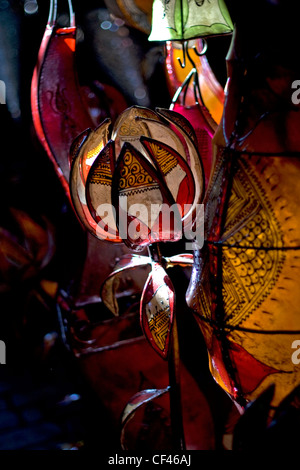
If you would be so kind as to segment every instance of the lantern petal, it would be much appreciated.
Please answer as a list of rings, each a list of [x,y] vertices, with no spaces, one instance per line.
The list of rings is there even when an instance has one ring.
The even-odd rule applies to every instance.
[[[97,230],[97,224],[91,215],[88,209],[85,194],[85,186],[82,180],[80,173],[79,164],[79,160],[78,155],[72,163],[70,174],[70,193],[73,206],[76,215],[83,226],[87,230],[93,235],[96,236]]]
[[[180,133],[176,134],[169,125],[159,119],[160,120],[154,120],[150,118],[138,117],[137,116],[136,121],[142,124],[147,127],[148,134],[144,134],[145,137],[149,137],[167,145],[172,148],[181,155],[184,160],[187,160],[186,152],[182,138]],[[143,146],[142,147],[142,152],[148,160],[148,155]]]
[[[149,244],[160,241],[176,241],[182,238],[181,219],[179,211],[170,192],[153,166],[129,143],[124,143],[114,172],[112,186],[112,202],[116,210],[117,224],[120,236],[126,245],[135,250],[139,251]]]
[[[150,136],[150,132],[146,124],[146,123],[136,120],[137,117],[150,119],[160,121],[159,116],[155,112],[148,108],[139,106],[132,106],[119,115],[114,125],[112,132],[112,138],[115,142],[116,155],[119,155],[122,147],[125,142],[129,142],[138,150],[143,153],[144,151],[139,139],[141,135]]]
[[[195,95],[194,80],[190,80],[182,90],[188,75],[192,72],[194,65],[198,73],[198,82],[201,94],[201,100],[211,115],[216,124],[220,124],[224,106],[224,90],[222,85],[220,84],[211,68],[206,55],[201,52],[200,56],[194,53],[194,47],[199,51],[203,51],[204,45],[202,39],[199,38],[188,42],[187,49],[189,56],[193,58],[193,63],[186,60],[186,67],[182,68],[178,59],[180,59],[182,64],[184,60],[184,55],[181,42],[173,41],[167,41],[166,48],[167,52],[165,65],[167,78],[168,87],[170,90],[170,95],[173,96],[172,107],[174,102],[184,104],[188,107],[195,105]],[[173,106],[171,109],[175,109]]]
[[[174,288],[169,277],[164,270],[157,262],[152,265],[152,270],[149,275],[142,294],[140,306],[140,316],[141,326],[148,341],[153,348],[163,359],[167,359],[170,348],[171,331],[173,322],[175,305],[175,293]]]
[[[109,139],[110,130],[111,124],[111,120],[107,117],[96,129],[89,134],[84,145],[79,151],[80,157],[80,172],[82,176],[83,182],[86,182],[87,176],[92,165],[94,161],[100,152],[107,143]]]
[[[97,230],[101,230],[102,237],[106,236],[105,240],[110,241],[121,242],[116,225],[115,212],[111,200],[111,196],[112,180],[115,163],[114,145],[113,141],[109,141],[95,160],[88,174],[86,184],[86,199],[88,208],[93,218],[97,224]]]
[[[170,147],[158,141],[144,137],[141,137],[141,141],[160,172],[162,177],[165,181],[175,201],[180,208],[182,219],[189,209],[185,208],[189,205],[193,204],[195,196],[195,184],[193,176],[187,163],[179,154]]]
[[[203,167],[200,155],[193,141],[189,137],[187,133],[173,121],[170,127],[164,124],[145,119],[152,135],[158,135],[157,141],[158,140],[168,145],[177,151],[187,162],[194,178],[195,186],[195,197],[189,211],[184,217],[185,227],[188,228],[192,225],[196,216],[196,208],[202,201],[204,194],[205,184]],[[170,143],[171,138],[172,140],[171,146]]]
[[[150,402],[155,401],[155,400],[169,392],[170,387],[169,386],[163,389],[149,389],[143,390],[137,393],[132,397],[131,397],[124,410],[122,416],[122,423],[120,439],[121,446],[123,450],[128,450],[128,446],[127,425],[131,420],[135,418],[136,412],[143,406]],[[152,412],[152,420],[156,416]],[[152,429],[152,421],[148,424]]]
[[[101,240],[108,240],[108,234],[97,222],[93,217],[88,207],[86,196],[86,180],[92,164],[101,150],[103,149],[108,140],[111,121],[106,119],[93,131],[89,129],[87,137],[83,132],[73,143],[74,150],[78,147],[77,155],[71,150],[73,156],[70,177],[70,192],[72,201],[76,214],[83,225],[88,231]],[[110,241],[120,242],[119,238],[115,235]]]

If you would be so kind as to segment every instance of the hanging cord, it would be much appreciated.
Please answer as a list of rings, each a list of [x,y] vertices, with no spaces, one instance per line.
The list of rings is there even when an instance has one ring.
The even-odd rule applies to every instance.
[[[57,0],[50,0],[50,7],[48,19],[48,26],[52,27],[56,25],[57,19]],[[70,23],[70,27],[75,27],[75,14],[73,9],[72,0],[68,0],[69,15]]]

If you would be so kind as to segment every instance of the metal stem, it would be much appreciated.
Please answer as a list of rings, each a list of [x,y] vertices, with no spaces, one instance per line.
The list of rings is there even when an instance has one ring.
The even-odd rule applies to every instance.
[[[180,362],[179,343],[176,313],[175,311],[172,330],[172,341],[169,360],[168,364],[169,368],[170,402],[170,411],[173,441],[173,446],[175,451],[181,451],[185,450],[185,442],[183,420],[181,397],[180,376]]]

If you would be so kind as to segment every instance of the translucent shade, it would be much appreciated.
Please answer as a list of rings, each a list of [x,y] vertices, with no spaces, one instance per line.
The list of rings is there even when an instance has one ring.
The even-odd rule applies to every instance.
[[[204,37],[213,35],[228,34],[233,31],[233,25],[227,8],[223,0],[154,0],[153,6],[152,23],[152,29],[148,40],[153,41],[186,40],[198,37]]]

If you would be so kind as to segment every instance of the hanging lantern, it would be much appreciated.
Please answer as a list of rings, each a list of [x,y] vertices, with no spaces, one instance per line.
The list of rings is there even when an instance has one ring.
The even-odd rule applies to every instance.
[[[199,151],[203,162],[205,173],[205,181],[207,186],[209,180],[212,162],[212,139],[223,110],[223,91],[207,62],[205,55],[207,47],[206,37],[210,36],[231,34],[233,30],[233,25],[228,11],[224,2],[216,0],[212,1],[185,1],[181,0],[167,1],[156,0],[153,4],[152,23],[152,28],[149,41],[167,41],[166,71],[167,81],[171,87],[177,85],[170,107],[188,119],[196,131]],[[177,53],[177,65],[173,56]],[[185,71],[185,75],[180,71],[180,67]],[[180,45],[182,51],[177,51]]]
[[[154,0],[152,18],[152,28],[149,40],[154,41],[166,41],[170,40],[185,41],[193,38],[232,33],[233,25],[226,6],[223,0],[203,0],[199,1],[175,0]]]
[[[188,121],[177,113],[162,109],[155,112],[146,108],[133,106],[121,114],[110,131],[110,120],[105,121],[94,131],[90,131],[87,137],[84,132],[73,142],[71,156],[72,163],[70,187],[71,195],[76,212],[85,227],[99,239],[114,242],[124,242],[130,249],[141,251],[152,243],[166,241],[175,241],[182,238],[182,221],[185,228],[193,226],[198,204],[202,202],[204,185],[202,166],[196,146],[193,130]],[[173,216],[168,227],[164,226],[165,211],[170,212],[171,207]]]
[[[299,113],[299,105],[293,105],[290,98],[290,85],[297,76],[294,64],[287,64],[283,67],[277,55],[270,55],[270,51],[263,42],[259,42],[260,50],[251,48],[243,31],[237,27],[228,57],[229,79],[222,122],[214,138],[215,148],[215,162],[211,181],[205,197],[206,239],[204,249],[196,252],[194,258],[195,265],[187,295],[187,301],[194,311],[207,345],[211,372],[216,381],[242,406],[256,398],[271,384],[276,384],[272,406],[277,406],[282,399],[293,390],[300,380],[300,368],[295,359],[300,332],[299,304],[300,234],[300,189],[299,185],[300,167]]]

